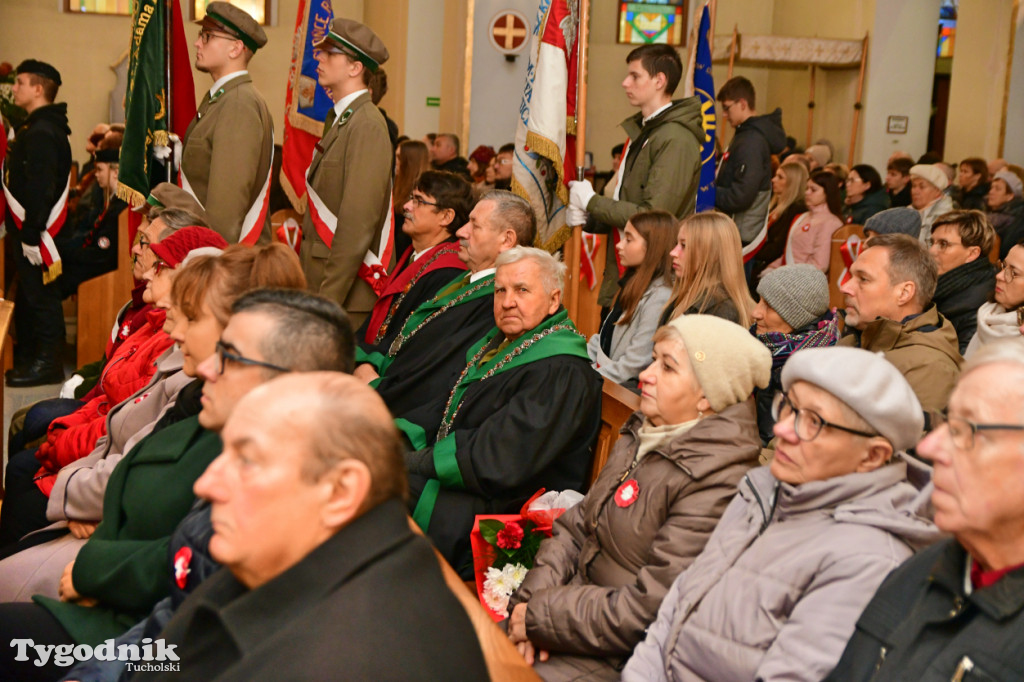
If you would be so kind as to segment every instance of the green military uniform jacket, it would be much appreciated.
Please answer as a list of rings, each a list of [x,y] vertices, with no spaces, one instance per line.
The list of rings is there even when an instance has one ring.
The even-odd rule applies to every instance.
[[[330,246],[318,234],[308,207],[304,218],[301,259],[310,290],[338,303],[349,313],[355,326],[371,311],[377,299],[374,289],[357,275],[367,250],[377,250],[391,199],[390,186],[393,151],[384,118],[365,91],[354,100],[325,134],[318,145],[309,168],[307,182],[323,202],[326,211],[337,217],[337,228]]]
[[[211,226],[230,243],[239,243],[245,216],[260,199],[271,170],[274,145],[273,119],[263,98],[253,85],[251,77],[246,73],[228,80],[213,97],[205,96],[186,132],[181,167],[190,188],[207,213]],[[269,210],[261,223],[252,227],[259,235],[259,243],[269,243],[271,239]],[[209,191],[215,182],[215,191]]]

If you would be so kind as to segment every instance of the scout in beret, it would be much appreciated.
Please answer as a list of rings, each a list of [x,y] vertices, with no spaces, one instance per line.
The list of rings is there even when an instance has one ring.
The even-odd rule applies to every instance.
[[[29,58],[18,65],[11,92],[14,104],[25,110],[28,116],[15,130],[3,167],[4,192],[15,200],[8,201],[3,219],[7,227],[8,241],[14,241],[14,263],[20,283],[17,289],[14,318],[17,340],[14,350],[14,367],[6,373],[8,386],[24,387],[63,382],[64,374],[61,358],[64,345],[65,330],[58,279],[62,271],[61,257],[55,242],[67,218],[68,181],[71,164],[67,104],[54,102],[62,79],[57,69],[45,62]]]
[[[226,2],[216,1],[207,5],[205,17],[195,22],[204,29],[215,32],[225,33],[241,41],[253,53],[267,44],[267,38],[264,30],[254,18],[244,11]]]
[[[370,28],[354,20],[339,17],[334,19],[327,34],[315,44],[319,85],[329,92],[335,107],[327,114],[323,133],[310,165],[307,180],[309,208],[304,218],[300,257],[311,290],[343,306],[354,326],[358,327],[374,306],[386,280],[393,243],[388,212],[390,205],[391,167],[394,152],[384,117],[373,103],[369,88],[370,78],[389,57],[388,49]]]
[[[197,69],[210,74],[213,82],[207,95],[200,101],[196,115],[185,133],[181,155],[181,185],[195,200],[207,217],[210,227],[218,232],[230,243],[256,244],[270,242],[270,223],[267,196],[269,191],[273,149],[273,119],[264,99],[255,87],[247,66],[257,50],[266,45],[268,37],[257,21],[243,10],[226,2],[209,3],[204,17],[199,21],[200,31],[195,44]],[[216,190],[212,187],[216,177]]]

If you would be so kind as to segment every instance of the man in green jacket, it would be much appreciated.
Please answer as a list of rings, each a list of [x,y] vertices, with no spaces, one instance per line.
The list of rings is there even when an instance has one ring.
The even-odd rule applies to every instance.
[[[622,84],[631,105],[639,108],[639,112],[621,123],[629,138],[619,170],[610,182],[615,183],[614,199],[597,195],[589,181],[570,181],[570,201],[566,221],[572,225],[584,225],[587,232],[611,234],[613,243],[633,214],[654,209],[665,210],[680,218],[694,211],[700,178],[701,148],[705,138],[699,98],[695,96],[677,100],[671,98],[682,77],[682,63],[676,50],[666,44],[638,46],[627,57],[628,73]],[[609,246],[599,299],[601,306],[610,306],[618,288],[619,273],[615,249]]]

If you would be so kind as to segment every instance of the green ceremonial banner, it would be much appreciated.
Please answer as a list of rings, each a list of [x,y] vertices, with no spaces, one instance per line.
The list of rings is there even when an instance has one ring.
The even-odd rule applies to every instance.
[[[168,119],[164,78],[165,0],[133,0],[132,29],[127,90],[125,102],[125,129],[120,154],[117,195],[135,207],[144,203],[149,193],[150,151],[153,144],[168,146]]]

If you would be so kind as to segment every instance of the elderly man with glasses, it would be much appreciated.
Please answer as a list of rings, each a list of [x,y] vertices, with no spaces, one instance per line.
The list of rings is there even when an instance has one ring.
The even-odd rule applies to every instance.
[[[952,395],[946,421],[933,430],[918,446],[916,451],[934,464],[932,502],[937,528],[954,535],[910,559],[887,578],[860,617],[846,651],[828,680],[1019,680],[1024,669],[1024,344],[1002,340],[981,350],[968,363]]]
[[[793,355],[782,372],[782,391],[775,403],[777,447],[771,464],[748,473],[700,556],[680,575],[662,603],[658,617],[624,669],[622,680],[820,680],[834,667],[862,609],[889,572],[940,535],[923,510],[927,500],[908,480],[910,461],[901,453],[918,441],[924,420],[919,402],[901,373],[880,355],[857,349],[836,347],[802,350]]]

